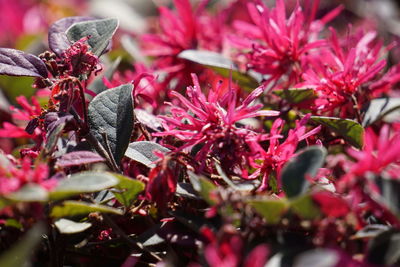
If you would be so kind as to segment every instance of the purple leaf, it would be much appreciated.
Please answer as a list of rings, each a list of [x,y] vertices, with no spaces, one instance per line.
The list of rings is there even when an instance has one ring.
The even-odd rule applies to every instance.
[[[106,160],[97,154],[89,151],[74,151],[76,152],[71,152],[63,155],[57,162],[57,165],[64,168],[78,165],[95,163],[104,161]]]
[[[47,78],[47,69],[45,65],[42,60],[32,54],[28,54],[22,51],[17,50],[9,48],[0,48],[0,75],[19,76],[23,76],[38,77]]]
[[[61,19],[52,24],[49,29],[48,39],[49,47],[57,56],[61,56],[61,55],[66,49],[70,47],[71,43],[67,38],[66,34],[66,30],[72,25],[78,22],[93,20],[96,18],[90,17],[75,16],[77,17],[69,17]]]

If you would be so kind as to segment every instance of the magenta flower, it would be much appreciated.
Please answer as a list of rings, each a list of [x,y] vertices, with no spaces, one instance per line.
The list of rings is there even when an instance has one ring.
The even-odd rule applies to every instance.
[[[177,14],[175,14],[170,10],[164,7],[159,8],[160,15],[159,20],[159,30],[154,33],[142,35],[141,40],[143,45],[144,53],[149,56],[155,57],[155,66],[160,69],[170,74],[169,79],[176,78],[180,81],[190,80],[190,74],[193,68],[192,64],[178,58],[177,55],[181,52],[188,49],[202,49],[214,51],[221,51],[222,41],[221,23],[217,17],[212,17],[206,14],[202,4],[197,9],[193,9],[189,0],[173,0],[174,4],[176,8]]]
[[[300,83],[295,87],[305,87],[314,88],[318,95],[318,98],[315,103],[317,109],[323,111],[331,111],[337,107],[341,107],[341,117],[349,117],[349,114],[354,114],[354,104],[352,100],[354,96],[359,108],[373,97],[380,93],[389,91],[395,83],[400,80],[400,74],[397,67],[395,67],[384,75],[380,74],[386,64],[386,60],[381,59],[383,47],[381,42],[376,41],[376,32],[369,32],[355,41],[349,39],[343,44],[341,44],[333,28],[329,49],[321,50],[319,57],[309,57],[309,61],[311,66],[303,75],[304,82]],[[343,45],[350,48],[344,49]]]
[[[254,248],[245,256],[244,250],[245,250],[242,238],[239,235],[231,233],[225,233],[217,235],[215,234],[207,228],[203,228],[202,232],[205,238],[208,239],[209,243],[204,250],[204,256],[207,262],[210,267],[234,267],[238,266],[251,267],[262,267],[266,264],[270,251],[267,245],[263,244],[259,245]],[[193,264],[189,266],[197,267],[197,264]]]
[[[400,134],[398,131],[393,133],[392,134],[388,125],[384,125],[380,131],[379,136],[375,134],[372,128],[367,128],[364,135],[364,148],[361,150],[357,150],[353,148],[348,149],[347,151],[351,157],[353,157],[356,161],[349,171],[340,181],[341,187],[346,186],[350,186],[358,180],[356,179],[364,179],[367,174],[370,173],[379,175],[381,174],[394,179],[400,179],[400,156],[399,152],[400,144]]]
[[[7,166],[0,166],[0,195],[6,195],[19,190],[22,187],[27,184],[35,184],[39,185],[45,189],[49,190],[56,186],[57,181],[54,179],[48,179],[49,174],[49,170],[47,164],[41,163],[35,165],[32,169],[31,163],[31,159],[26,157],[14,163],[12,162]]]
[[[261,110],[262,104],[250,105],[262,93],[264,88],[260,87],[256,89],[241,102],[242,104],[237,106],[237,94],[230,86],[226,92],[221,84],[210,89],[207,98],[201,90],[196,74],[192,76],[194,85],[187,88],[187,98],[176,92],[171,92],[171,95],[176,97],[182,105],[182,107],[175,106],[170,103],[171,116],[160,116],[164,122],[165,132],[153,134],[156,136],[173,136],[184,142],[178,149],[191,148],[196,145],[201,145],[200,150],[196,153],[195,160],[201,162],[203,166],[206,160],[212,157],[216,157],[221,160],[221,165],[230,169],[234,166],[240,166],[247,161],[248,156],[252,154],[250,150],[251,144],[254,140],[259,138],[257,133],[247,128],[241,128],[234,124],[243,119],[259,116],[275,116],[279,115],[279,111],[265,110]]]
[[[326,42],[325,40],[319,40],[317,35],[322,30],[324,25],[338,15],[343,7],[338,7],[327,14],[319,20],[315,20],[316,11],[320,1],[312,1],[311,8],[304,12],[301,7],[297,4],[291,15],[287,19],[285,4],[284,0],[277,0],[275,8],[269,9],[261,0],[256,3],[248,3],[248,10],[254,24],[247,23],[242,21],[235,21],[234,26],[240,34],[230,38],[234,46],[245,51],[251,50],[245,56],[246,68],[254,70],[263,74],[270,75],[267,81],[273,81],[277,82],[282,76],[287,75],[289,83],[299,81],[304,68],[302,64],[302,57],[306,55],[310,50],[324,46]]]
[[[14,121],[18,125],[8,122],[4,122],[0,131],[0,137],[15,138],[31,138],[37,141],[42,139],[42,131],[37,128],[33,133],[29,133],[24,129],[29,121],[40,116],[42,111],[39,103],[36,97],[32,96],[31,99],[32,104],[30,104],[25,96],[20,96],[16,98],[17,103],[21,106],[22,110],[13,106],[10,107],[12,113],[12,117]]]
[[[257,170],[248,178],[255,178],[262,174],[262,183],[259,189],[260,191],[268,189],[268,183],[270,179],[270,176],[276,177],[280,189],[280,177],[281,171],[284,165],[295,153],[299,142],[306,139],[319,132],[321,128],[321,125],[307,132],[306,131],[306,123],[311,115],[310,113],[301,120],[296,122],[296,127],[289,130],[287,138],[281,143],[278,141],[284,137],[281,135],[284,125],[284,121],[279,118],[274,121],[268,138],[269,142],[269,146],[266,151],[259,143],[253,143],[254,150],[259,151],[261,156],[253,158],[256,160],[252,164]],[[257,163],[261,159],[261,164]]]
[[[98,57],[91,52],[87,41],[89,37],[84,37],[73,44],[62,54],[64,66],[67,68],[66,73],[69,75],[77,77],[80,75],[88,75],[94,71],[100,71],[102,67],[99,67],[99,61]]]

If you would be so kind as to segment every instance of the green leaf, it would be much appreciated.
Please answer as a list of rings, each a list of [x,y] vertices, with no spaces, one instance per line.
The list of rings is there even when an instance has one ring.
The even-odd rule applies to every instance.
[[[113,176],[117,178],[119,181],[118,185],[115,186],[115,188],[123,192],[121,193],[114,192],[116,199],[126,207],[130,207],[132,204],[136,199],[140,192],[144,190],[145,186],[143,182],[118,174],[113,174]]]
[[[71,201],[65,201],[60,205],[54,206],[51,211],[50,216],[59,218],[60,217],[86,216],[90,213],[94,212],[107,213],[122,215],[123,213],[121,210],[102,205],[93,204],[85,202],[78,201],[74,201],[70,200]]]
[[[369,104],[362,123],[364,127],[372,124],[377,121],[382,119],[387,122],[391,122],[400,120],[400,98],[380,98],[376,99],[373,99]]]
[[[14,219],[6,219],[4,225],[4,226],[8,227],[12,227],[22,230],[23,228],[23,226],[18,220]]]
[[[258,83],[257,78],[249,73],[244,73],[240,72],[235,63],[221,54],[215,52],[202,50],[184,50],[177,56],[180,58],[202,65],[205,67],[210,68],[217,72],[219,74],[225,77],[229,77],[232,72],[232,79],[244,88],[253,90],[255,88],[259,86],[259,81]]]
[[[117,29],[119,23],[117,19],[113,18],[104,19],[85,21],[76,23],[69,27],[66,32],[67,37],[70,42],[75,42],[85,37],[90,36],[88,43],[92,49],[93,53],[98,56],[101,56],[106,49],[109,43]]]
[[[347,119],[343,119],[332,117],[315,116],[311,116],[312,120],[325,126],[329,128],[339,135],[351,145],[357,148],[362,148],[363,144],[363,138],[364,128],[360,124],[353,120]]]
[[[163,153],[166,153],[170,151],[169,149],[162,146],[157,143],[148,141],[142,141],[138,142],[134,142],[130,143],[124,155],[135,161],[139,162],[148,167],[151,168],[155,167],[155,165],[156,164],[152,163],[160,158],[154,154],[155,151],[159,151]]]
[[[119,163],[124,155],[129,143],[133,129],[134,117],[132,97],[131,95],[133,86],[130,84],[126,84],[115,88],[107,90],[97,95],[90,103],[88,108],[88,112],[90,131],[103,146],[107,147],[102,134],[105,133],[112,153],[117,163]]]
[[[322,167],[327,153],[325,148],[318,146],[311,146],[302,150],[295,156],[288,161],[282,170],[281,178],[283,190],[285,191],[287,197],[290,198],[298,196],[302,194],[308,190],[309,183],[306,176],[313,177],[316,175],[318,170]]]
[[[62,219],[57,220],[54,224],[58,230],[61,234],[73,234],[82,232],[88,229],[92,226],[92,224],[88,222],[74,222],[74,221],[62,218]]]
[[[290,206],[291,210],[301,218],[303,219],[307,219],[311,220],[316,218],[321,215],[321,213],[319,207],[315,204],[310,195],[303,195],[291,201]]]
[[[0,257],[0,266],[5,267],[27,266],[27,264],[36,246],[38,245],[42,238],[42,236],[45,232],[45,226],[42,224],[37,224],[31,228],[25,236],[15,245],[10,249],[2,254]]]
[[[315,99],[316,95],[313,89],[303,88],[291,88],[293,89],[283,90],[274,90],[273,93],[278,96],[284,99],[290,103],[297,104],[307,100]]]
[[[50,192],[51,199],[60,199],[79,194],[84,193],[96,192],[117,185],[119,181],[114,176],[110,174],[105,172],[100,172],[88,171],[72,175],[68,178],[61,180],[57,186],[54,190]]]
[[[288,207],[288,203],[283,199],[268,199],[256,200],[257,199],[253,200],[248,201],[248,202],[259,214],[265,218],[268,224],[276,224],[280,221],[281,217],[287,209]]]
[[[194,173],[190,171],[188,171],[189,178],[191,183],[192,183],[194,190],[195,190],[200,193],[199,194],[208,204],[212,205],[216,204],[216,201],[210,196],[211,192],[217,189],[216,185],[215,185],[208,179],[202,176],[199,176]]]
[[[39,185],[35,184],[25,184],[21,189],[6,196],[7,199],[17,202],[44,202],[48,200],[48,192],[43,188]]]

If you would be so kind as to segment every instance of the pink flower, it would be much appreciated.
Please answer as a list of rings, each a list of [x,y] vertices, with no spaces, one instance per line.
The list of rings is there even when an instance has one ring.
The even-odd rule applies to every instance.
[[[35,184],[39,185],[45,189],[48,190],[52,189],[56,184],[57,181],[54,179],[48,179],[49,171],[47,164],[41,163],[31,166],[31,159],[26,157],[14,163],[10,162],[10,164],[6,166],[0,166],[0,195],[6,195],[18,191],[22,187],[27,184]]]
[[[244,246],[242,238],[238,235],[230,233],[225,233],[217,239],[217,236],[206,228],[201,230],[211,242],[205,247],[204,252],[204,256],[207,262],[210,267],[234,267],[238,266],[251,267],[260,267],[265,266],[269,252],[267,245],[263,244],[257,246],[251,250],[249,254],[245,258],[244,251]]]
[[[306,131],[306,123],[311,115],[310,113],[301,120],[296,122],[296,127],[289,130],[287,138],[281,143],[278,141],[284,137],[281,135],[284,125],[284,121],[279,118],[274,121],[268,138],[269,142],[269,146],[266,151],[258,142],[253,144],[255,150],[260,152],[260,157],[254,157],[255,161],[251,164],[258,170],[251,175],[250,178],[255,178],[261,174],[263,178],[261,186],[259,190],[264,190],[269,187],[268,183],[271,176],[276,178],[280,189],[280,177],[281,171],[284,165],[295,153],[299,142],[306,139],[320,131],[321,125],[307,132]],[[261,165],[256,162],[260,160],[262,160]]]
[[[212,17],[206,14],[202,3],[197,9],[193,9],[189,0],[173,0],[174,4],[176,8],[177,14],[175,14],[170,10],[164,7],[160,7],[159,28],[155,33],[142,35],[141,40],[143,45],[144,53],[155,58],[154,64],[160,69],[169,73],[168,79],[177,78],[179,82],[189,82],[190,78],[189,74],[193,71],[193,64],[176,57],[181,52],[188,49],[202,49],[216,51],[221,50],[222,40],[221,23],[217,17]]]
[[[318,40],[318,33],[322,30],[324,25],[338,15],[343,7],[336,8],[319,20],[315,20],[315,15],[320,1],[312,1],[311,8],[304,12],[301,7],[297,4],[291,15],[287,19],[285,4],[284,0],[277,0],[275,8],[270,9],[261,1],[248,4],[248,10],[251,18],[254,24],[238,21],[233,24],[239,33],[239,36],[232,36],[231,41],[237,48],[251,51],[245,54],[246,58],[247,68],[252,69],[263,74],[271,75],[268,81],[273,81],[277,82],[282,76],[287,75],[289,84],[293,82],[298,82],[304,69],[302,65],[302,57],[306,55],[310,50],[321,47],[325,44],[325,40]]]
[[[304,82],[300,83],[295,87],[303,87],[314,88],[318,95],[318,98],[315,103],[317,109],[323,111],[331,111],[337,107],[341,107],[341,117],[349,117],[354,116],[354,104],[352,99],[356,99],[359,108],[373,97],[383,92],[389,91],[395,83],[400,80],[400,73],[397,67],[392,68],[389,72],[384,75],[380,74],[386,64],[386,60],[381,59],[381,53],[383,49],[382,43],[376,40],[376,32],[369,32],[359,38],[347,39],[342,45],[333,28],[332,32],[329,49],[320,50],[320,55],[313,57],[309,57],[310,67],[303,75]]]
[[[391,133],[390,130],[389,125],[383,125],[378,136],[372,128],[367,128],[364,135],[364,146],[362,150],[358,150],[351,148],[347,150],[348,154],[356,160],[356,161],[349,171],[340,181],[341,186],[350,185],[358,179],[363,179],[369,173],[386,176],[395,179],[400,179],[400,156],[399,152],[400,146],[400,133],[398,132]]]
[[[13,106],[10,107],[12,114],[13,119],[18,125],[13,124],[8,122],[4,122],[1,130],[0,128],[0,137],[15,138],[31,138],[37,141],[42,140],[42,131],[37,128],[33,133],[28,133],[25,128],[30,120],[37,118],[41,115],[42,110],[40,105],[36,97],[32,96],[31,99],[32,104],[30,104],[25,96],[20,96],[16,98],[17,103],[21,106],[22,110]],[[21,121],[25,123],[21,127],[20,125]]]
[[[280,112],[268,110],[261,110],[262,104],[250,105],[262,93],[264,88],[260,87],[256,89],[241,102],[242,104],[237,106],[238,101],[236,92],[230,87],[225,91],[221,84],[211,88],[207,96],[202,92],[196,75],[192,75],[194,85],[187,88],[187,98],[176,92],[171,92],[171,95],[176,97],[182,105],[182,107],[175,106],[170,103],[171,107],[171,116],[160,116],[164,122],[164,132],[154,134],[154,136],[173,136],[184,142],[178,149],[191,148],[196,145],[201,145],[200,150],[196,153],[195,160],[200,162],[204,166],[206,159],[216,157],[221,160],[221,166],[225,166],[228,170],[235,166],[240,166],[247,161],[247,157],[252,154],[250,150],[251,146],[249,144],[258,138],[258,134],[250,129],[238,127],[235,123],[243,119],[259,116],[277,116]]]

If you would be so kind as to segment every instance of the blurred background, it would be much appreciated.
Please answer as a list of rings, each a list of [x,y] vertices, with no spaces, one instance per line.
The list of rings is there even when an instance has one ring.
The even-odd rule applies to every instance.
[[[146,60],[139,48],[143,44],[139,44],[136,37],[148,31],[153,31],[157,26],[158,5],[173,8],[172,0],[0,0],[0,47],[6,47],[13,48],[37,55],[41,54],[48,49],[47,38],[47,32],[50,25],[61,18],[71,16],[90,16],[102,18],[109,17],[117,17],[120,22],[119,30],[113,40],[113,50],[102,58],[104,65],[118,58],[123,58],[119,68],[132,69],[135,62],[142,62]],[[346,31],[350,25],[359,26],[366,29],[376,29],[383,41],[387,44],[399,41],[400,31],[400,0],[320,0],[320,6],[317,17],[321,17],[329,11],[341,4],[345,5],[345,9],[335,21],[333,26],[338,30]],[[10,121],[10,106],[16,104],[15,98],[20,95],[24,95],[28,98],[36,92],[32,85],[33,79],[28,77],[16,77],[0,76],[0,122]],[[255,0],[193,0],[193,6],[207,1],[207,8],[212,12],[216,12],[233,5],[243,6],[242,10],[246,10],[246,2]],[[391,50],[389,60],[392,64],[400,60],[398,45],[394,45],[395,49]],[[287,6],[293,9],[297,0],[286,0]],[[304,6],[315,0],[299,0]],[[266,0],[268,5],[275,6],[275,1]],[[2,143],[1,148],[6,150],[5,140],[0,140]],[[233,13],[229,21],[237,19]]]

